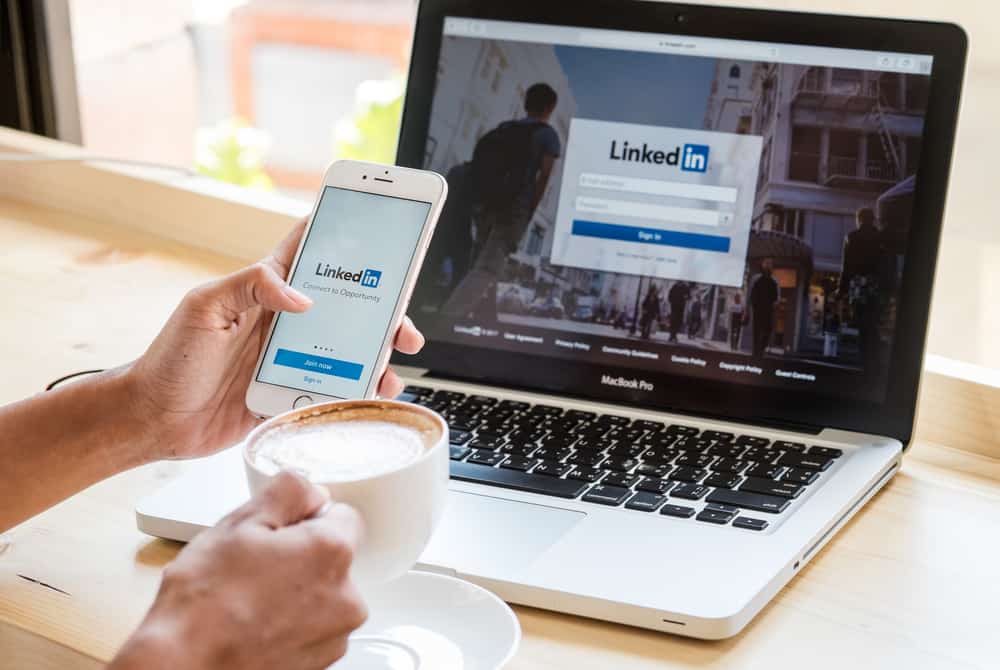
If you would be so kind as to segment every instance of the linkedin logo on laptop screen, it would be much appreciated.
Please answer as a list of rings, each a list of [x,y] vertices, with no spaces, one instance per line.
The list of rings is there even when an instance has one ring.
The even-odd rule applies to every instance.
[[[928,56],[889,57],[872,52],[681,37],[651,44],[622,33],[520,23],[446,19],[423,167],[446,174],[451,192],[409,311],[433,340],[592,363],[607,371],[594,381],[627,392],[649,391],[643,372],[676,374],[778,388],[859,394],[881,401],[896,324],[897,303],[906,254],[932,62]]]

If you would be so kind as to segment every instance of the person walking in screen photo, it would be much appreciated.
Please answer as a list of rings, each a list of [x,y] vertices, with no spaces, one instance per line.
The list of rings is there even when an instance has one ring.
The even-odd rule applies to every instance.
[[[546,83],[535,83],[527,89],[524,101],[525,117],[502,123],[479,139],[474,149],[468,176],[468,185],[477,215],[477,230],[481,231],[485,241],[469,272],[456,287],[444,308],[444,312],[460,319],[467,319],[490,282],[500,279],[509,255],[514,252],[545,192],[556,160],[561,155],[561,140],[549,121],[558,101],[556,91]]]
[[[745,308],[742,293],[738,292],[733,295],[733,299],[729,306],[729,341],[731,351],[737,351],[740,349],[740,343],[745,315]]]
[[[690,296],[690,287],[685,281],[677,281],[673,285],[668,293],[668,301],[670,305],[670,329],[669,342],[678,342],[677,335],[681,328],[683,323],[686,304]]]
[[[845,298],[852,310],[858,330],[858,339],[861,362],[866,374],[871,375],[878,373],[880,365],[880,349],[881,289],[880,274],[887,256],[884,247],[882,233],[875,224],[875,215],[872,209],[862,208],[857,211],[856,217],[857,229],[847,235],[844,245],[842,270],[837,293],[843,303]]]
[[[651,283],[646,296],[642,303],[641,334],[642,339],[646,340],[650,339],[654,323],[658,322],[661,316],[660,295],[659,290],[656,285]]]
[[[779,296],[778,283],[773,277],[773,258],[764,258],[761,262],[761,273],[754,282],[750,294],[750,305],[752,313],[752,332],[753,338],[752,353],[754,357],[759,358],[764,356],[771,338],[774,322],[775,306]]]

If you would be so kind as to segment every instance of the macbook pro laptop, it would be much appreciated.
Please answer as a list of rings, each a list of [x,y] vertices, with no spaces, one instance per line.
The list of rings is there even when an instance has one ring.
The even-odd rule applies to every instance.
[[[736,634],[896,472],[911,436],[966,50],[962,29],[945,24],[616,0],[522,1],[425,0],[419,7],[398,155],[400,164],[446,174],[451,194],[408,311],[429,340],[420,356],[395,360],[409,383],[404,399],[439,410],[451,424],[452,478],[449,509],[419,566],[483,584],[508,601],[690,636],[719,639]],[[154,535],[186,541],[247,498],[240,456],[231,449],[203,462],[137,507],[139,528]]]

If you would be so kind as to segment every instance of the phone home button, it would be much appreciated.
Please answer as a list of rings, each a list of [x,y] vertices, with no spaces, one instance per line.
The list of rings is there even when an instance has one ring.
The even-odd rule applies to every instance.
[[[294,400],[293,405],[293,409],[296,409],[307,406],[313,403],[313,397],[306,395],[301,395]]]

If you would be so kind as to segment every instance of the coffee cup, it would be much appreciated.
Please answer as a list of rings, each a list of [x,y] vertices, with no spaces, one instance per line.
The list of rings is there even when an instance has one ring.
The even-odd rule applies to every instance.
[[[352,568],[352,578],[363,587],[397,578],[411,568],[422,553],[442,515],[447,497],[449,469],[448,428],[443,418],[431,410],[408,403],[377,400],[327,402],[287,412],[267,420],[249,434],[242,447],[250,494],[257,494],[281,469],[295,470],[329,491],[332,501],[346,504],[357,510],[364,523],[364,531]]]

